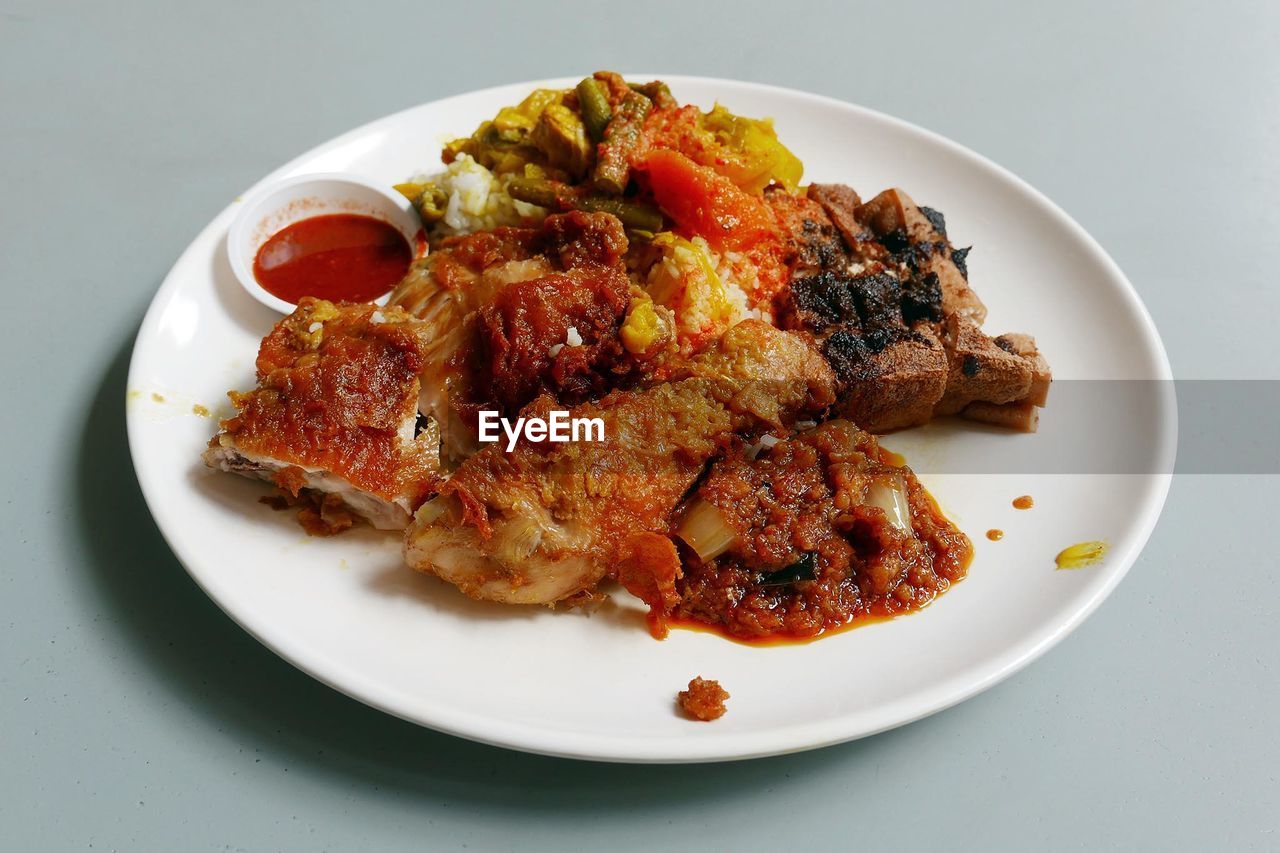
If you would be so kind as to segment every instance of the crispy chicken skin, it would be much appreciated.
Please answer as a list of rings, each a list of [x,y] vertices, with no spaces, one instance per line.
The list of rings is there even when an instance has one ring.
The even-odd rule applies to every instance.
[[[533,251],[534,229],[501,228],[445,240],[425,258],[414,263],[405,278],[393,292],[388,302],[419,318],[432,332],[422,363],[419,411],[438,422],[442,441],[441,451],[446,460],[460,458],[476,450],[475,439],[449,404],[450,393],[458,379],[458,361],[473,333],[468,317],[480,307],[490,302],[495,294],[511,283],[536,279],[554,271],[549,259]]]
[[[399,309],[362,305],[340,305],[305,297],[293,313],[279,322],[262,342],[256,362],[258,385],[254,391],[228,393],[238,413],[224,422],[202,457],[210,467],[271,481],[296,497],[304,488],[340,497],[349,508],[381,529],[402,529],[437,482],[438,459],[433,434],[415,435],[420,370],[429,344],[427,327]]]
[[[666,534],[672,510],[701,474],[707,462],[731,443],[738,432],[779,426],[823,410],[833,401],[833,377],[823,358],[801,337],[749,320],[729,330],[715,347],[692,360],[684,377],[639,391],[617,391],[571,410],[572,417],[599,417],[604,423],[604,441],[535,444],[523,439],[510,454],[490,445],[462,464],[442,488],[440,496],[421,508],[406,535],[405,558],[412,567],[452,582],[470,597],[520,604],[550,604],[593,587],[648,535]],[[524,412],[545,417],[553,402],[543,396]]]
[[[622,270],[603,266],[572,269],[509,285],[468,319],[473,331],[467,359],[458,362],[449,404],[469,427],[474,427],[478,410],[494,410],[510,417],[545,391],[562,404],[572,405],[592,399],[625,382],[634,365],[617,334],[630,303],[632,285]],[[575,330],[576,346],[565,344],[570,329]]]

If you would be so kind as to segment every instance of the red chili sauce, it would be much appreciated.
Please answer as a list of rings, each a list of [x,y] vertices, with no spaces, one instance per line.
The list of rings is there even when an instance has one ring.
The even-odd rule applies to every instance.
[[[288,226],[271,236],[256,254],[253,270],[255,277],[266,291],[294,305],[305,295],[333,301],[368,302],[390,291],[406,275],[412,256],[411,246],[398,229],[382,220],[358,214],[330,214],[303,219]]]

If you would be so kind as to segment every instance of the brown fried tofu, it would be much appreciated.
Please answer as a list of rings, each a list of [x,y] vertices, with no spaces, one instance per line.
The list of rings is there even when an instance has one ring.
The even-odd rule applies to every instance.
[[[942,295],[942,307],[944,314],[965,316],[978,324],[984,322],[987,312],[985,305],[969,285],[967,280],[955,263],[948,251],[934,252],[921,262],[922,271],[937,275]]]
[[[945,315],[958,314],[969,317],[979,324],[984,321],[987,313],[985,306],[969,286],[966,275],[955,262],[955,253],[948,248],[945,225],[940,213],[918,206],[905,191],[895,188],[884,191],[855,210],[857,219],[882,239],[899,239],[912,246],[927,244],[941,244],[936,251],[925,251],[919,261],[922,274],[932,273],[937,275],[942,292],[942,305]]]
[[[792,194],[779,187],[765,191],[764,198],[779,223],[784,246],[784,260],[793,276],[810,274],[825,269],[844,269],[850,259],[840,232],[819,203],[803,196]]]
[[[974,401],[1002,404],[1022,400],[1031,392],[1032,371],[1030,361],[1000,347],[971,320],[959,315],[950,315],[943,324],[942,341],[946,349],[949,370],[946,391],[935,407],[935,415],[958,414]]]
[[[859,260],[881,259],[888,254],[886,248],[876,241],[876,235],[856,218],[855,212],[862,202],[859,196],[851,187],[841,184],[811,184],[807,192],[808,197],[822,207],[830,220],[839,231],[852,254]]]
[[[1052,378],[1048,364],[1029,335],[1008,334],[994,340],[980,330],[987,309],[968,284],[967,250],[951,246],[942,213],[916,204],[906,192],[894,187],[863,203],[852,188],[839,184],[813,184],[807,190],[807,203],[818,206],[843,239],[850,264],[832,263],[830,254],[815,271],[811,264],[794,269],[789,288],[776,301],[777,316],[784,327],[804,331],[822,343],[823,350],[840,381],[840,401],[836,411],[874,433],[921,424],[938,415],[955,415],[1026,431],[1034,430]],[[804,235],[793,216],[791,231]]]
[[[1048,362],[1038,350],[1034,338],[1029,335],[1018,333],[1006,333],[995,338],[994,343],[1006,351],[1029,360],[1032,372],[1032,381],[1030,390],[1024,401],[1038,407],[1046,406],[1052,375]]]
[[[880,239],[900,231],[909,243],[935,241],[946,236],[939,233],[924,211],[901,189],[891,187],[855,209],[855,218]]]
[[[926,423],[933,417],[935,408],[947,389],[949,366],[947,353],[940,341],[924,326],[894,337],[881,350],[869,352],[865,339],[838,332],[829,337],[823,350],[842,383],[842,394],[837,409],[838,416],[850,419],[868,431],[880,433]]]
[[[1017,402],[1002,404],[996,404],[979,401],[975,401],[964,408],[960,414],[965,419],[1023,432],[1034,432],[1038,429],[1039,408],[1028,402]]]

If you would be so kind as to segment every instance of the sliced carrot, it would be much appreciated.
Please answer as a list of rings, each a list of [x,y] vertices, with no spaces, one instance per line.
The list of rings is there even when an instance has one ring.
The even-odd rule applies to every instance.
[[[710,168],[698,165],[680,152],[659,149],[650,152],[641,165],[656,202],[689,236],[701,236],[715,248],[740,250],[749,248],[772,235],[775,221],[763,201],[741,190],[728,179]]]

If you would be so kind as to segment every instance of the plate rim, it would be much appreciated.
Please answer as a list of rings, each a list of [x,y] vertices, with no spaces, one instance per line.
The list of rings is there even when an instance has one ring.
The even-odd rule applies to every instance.
[[[170,531],[175,522],[154,493],[157,486],[140,461],[146,451],[139,445],[138,410],[125,406],[128,450],[144,501],[168,547],[190,577],[232,621],[285,661],[336,691],[390,715],[450,735],[512,750],[573,759],[630,763],[694,763],[741,760],[806,751],[866,737],[907,724],[952,707],[1010,677],[1054,647],[1084,622],[1124,579],[1144,549],[1162,513],[1172,481],[1172,473],[1151,474],[1142,495],[1143,512],[1129,525],[1126,550],[1113,554],[1114,568],[1102,585],[1066,619],[1040,624],[1023,643],[1012,645],[981,678],[968,677],[969,670],[961,669],[928,691],[929,701],[921,701],[918,694],[876,708],[877,724],[849,725],[851,715],[753,732],[727,732],[706,737],[633,737],[564,731],[488,717],[476,718],[435,703],[426,709],[418,698],[413,710],[396,703],[397,693],[325,658],[317,660],[301,648],[225,603],[214,573],[193,568],[201,557],[180,546]],[[1143,345],[1161,380],[1172,380],[1171,364],[1157,326],[1132,283],[1096,239],[1052,200],[1016,174],[952,139],[903,119],[838,98],[777,85],[715,77],[637,73],[631,76],[662,79],[670,83],[763,92],[832,109],[860,113],[862,118],[889,125],[947,149],[1025,194],[1075,237],[1114,282],[1143,329]],[[493,94],[501,90],[572,86],[578,77],[563,77],[502,84],[450,95],[402,109],[363,124],[308,149],[272,171],[237,196],[243,199],[312,159],[420,109]],[[154,334],[165,298],[181,284],[175,272],[235,214],[235,199],[200,230],[175,261],[147,307],[131,351],[126,389],[137,387],[143,341]],[[1159,401],[1166,418],[1158,424],[1157,454],[1171,463],[1176,453],[1177,407],[1172,381],[1162,381]]]

